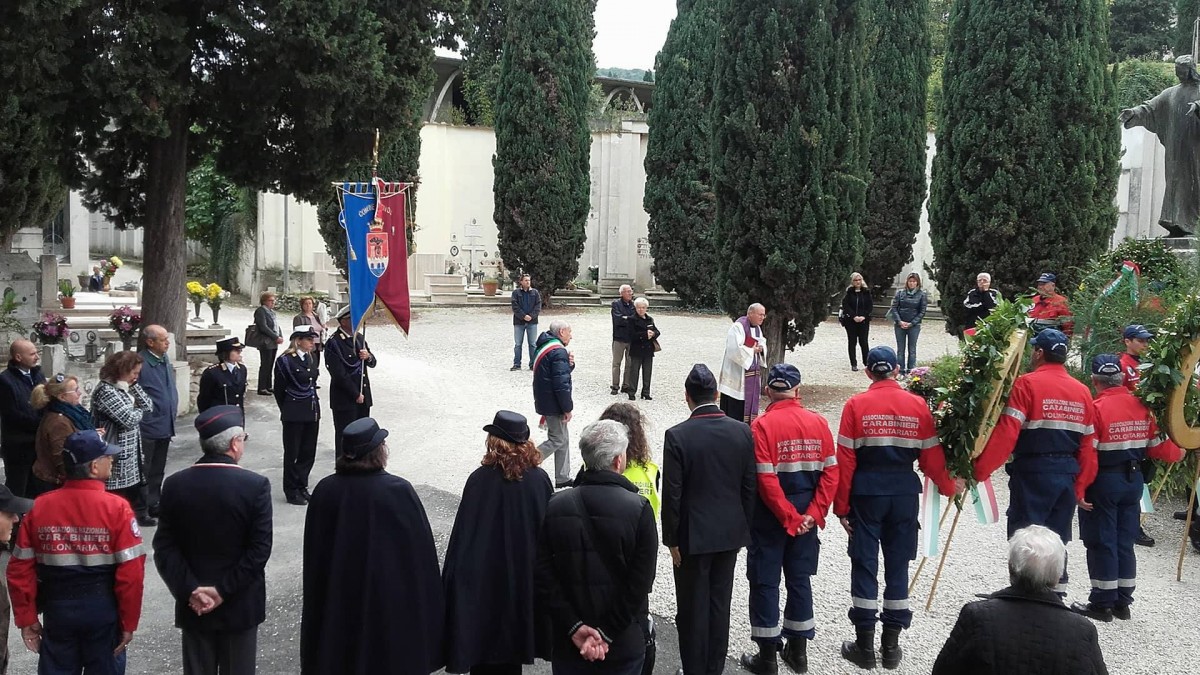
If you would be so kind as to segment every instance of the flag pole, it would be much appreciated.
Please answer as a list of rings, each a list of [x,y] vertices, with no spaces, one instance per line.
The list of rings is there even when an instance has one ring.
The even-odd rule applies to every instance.
[[[376,204],[381,200],[380,187],[374,184],[378,176],[379,153],[380,141],[380,131],[376,127],[375,132],[372,156],[372,181],[376,194]],[[365,376],[367,365],[355,349],[357,340],[357,333],[351,336],[351,345],[354,350],[354,356],[358,357],[360,361],[360,389],[359,396],[365,396]],[[364,315],[362,323],[363,346],[366,347],[366,341],[365,336],[367,324],[366,318]]]

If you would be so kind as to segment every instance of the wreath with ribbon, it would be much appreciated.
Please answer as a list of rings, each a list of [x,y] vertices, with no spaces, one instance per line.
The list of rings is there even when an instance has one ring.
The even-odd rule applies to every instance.
[[[1200,448],[1200,427],[1192,426],[1200,411],[1200,394],[1195,386],[1189,386],[1200,358],[1200,295],[1189,295],[1175,307],[1174,312],[1164,322],[1144,354],[1144,360],[1151,365],[1144,367],[1136,392],[1154,415],[1159,425],[1179,447],[1191,450]]]

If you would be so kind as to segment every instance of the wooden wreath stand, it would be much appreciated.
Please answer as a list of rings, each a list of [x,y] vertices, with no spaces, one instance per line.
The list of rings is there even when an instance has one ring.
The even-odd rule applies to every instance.
[[[992,384],[992,389],[984,406],[985,411],[971,456],[972,461],[981,455],[1006,406],[1008,393],[1019,373],[1028,335],[1026,329],[1017,329],[1013,333],[1003,353],[1003,359],[997,375]],[[962,499],[951,500],[957,511],[952,522],[945,546],[942,551],[925,607],[926,611],[930,610],[934,599],[940,578],[962,510]],[[911,592],[924,566],[924,558],[915,572],[909,588]],[[951,504],[948,505],[939,522],[939,529],[949,512]]]
[[[1172,390],[1168,398],[1168,406],[1166,414],[1166,430],[1172,441],[1182,448],[1194,451],[1200,447],[1200,427],[1189,426],[1185,413],[1185,403],[1188,391],[1191,386],[1196,367],[1200,360],[1200,338],[1196,338],[1188,347],[1178,367],[1184,374],[1184,380]],[[1200,462],[1197,462],[1196,472],[1191,481],[1184,529],[1179,551],[1177,567],[1177,581],[1181,581],[1183,564],[1197,496],[1196,485],[1200,478]]]

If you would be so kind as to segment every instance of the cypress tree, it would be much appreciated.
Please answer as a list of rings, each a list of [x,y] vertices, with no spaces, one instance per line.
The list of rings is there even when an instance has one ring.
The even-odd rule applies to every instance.
[[[974,286],[977,272],[992,272],[994,286],[1009,298],[1030,288],[1041,271],[1059,273],[1061,289],[1072,287],[1072,271],[1105,249],[1115,226],[1116,212],[1113,202],[1118,174],[1119,126],[1114,120],[1113,81],[1106,69],[1108,12],[1105,0],[1067,0],[1049,5],[1035,0],[957,0],[952,11],[930,207],[931,237],[936,259],[934,277],[945,302],[950,329],[957,331],[965,321],[961,299]]]
[[[716,267],[713,227],[715,204],[709,163],[710,121],[714,44],[717,34],[716,10],[717,0],[679,0],[677,17],[673,21],[662,50],[657,56],[654,104],[649,113],[649,137],[645,166],[647,174],[643,205],[650,217],[648,227],[655,278],[664,289],[675,292],[687,306],[716,307],[717,287],[713,272]]]
[[[727,0],[722,3],[714,85],[712,166],[716,201],[716,241],[720,305],[731,316],[738,316],[754,301],[767,306],[768,361],[782,361],[784,349],[811,340],[816,325],[824,320],[862,251],[861,221],[865,205],[867,162],[862,86],[865,1],[831,0],[799,3],[780,0]]]
[[[1193,43],[1193,29],[1196,18],[1200,16],[1200,0],[1176,0],[1175,6],[1176,12],[1176,28],[1174,50],[1176,56],[1192,53]]]
[[[861,272],[878,294],[891,285],[894,278],[911,259],[913,245],[920,227],[920,215],[926,192],[926,96],[930,67],[929,0],[891,0],[875,3],[874,19],[877,35],[868,76],[874,96],[874,129],[871,135],[871,178],[862,230],[866,242]]]
[[[1110,7],[1111,19],[1109,43],[1111,52],[1117,59],[1145,57],[1159,59],[1173,43],[1176,34],[1172,22],[1175,11],[1175,0],[1113,0]],[[1191,22],[1185,19],[1187,38],[1187,53],[1191,51]]]
[[[585,228],[589,205],[590,135],[588,125],[588,104],[595,65],[591,47],[595,0],[512,0],[508,5],[497,94],[496,151],[494,159],[494,212],[501,258],[508,269],[527,272],[546,298],[575,278],[586,235]]]

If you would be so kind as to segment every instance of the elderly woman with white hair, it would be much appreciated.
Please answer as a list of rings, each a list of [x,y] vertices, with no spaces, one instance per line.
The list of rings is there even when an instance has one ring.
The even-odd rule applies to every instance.
[[[1069,610],[1055,591],[1066,562],[1066,549],[1058,534],[1043,526],[1031,525],[1015,532],[1009,542],[1009,561],[1010,587],[965,605],[933,668],[933,675],[995,675],[1020,672],[1024,675],[1056,674],[1089,675],[1108,674],[1098,641],[1097,630],[1091,622]]]
[[[651,316],[647,313],[649,302],[645,297],[639,297],[634,301],[635,315],[632,320],[631,339],[629,350],[630,367],[627,376],[628,387],[627,392],[629,400],[634,400],[640,378],[641,384],[641,400],[652,400],[650,393],[654,355],[658,348],[657,338],[662,334]]]
[[[554,640],[552,668],[555,674],[592,673],[639,675],[648,656],[647,644],[650,633],[648,598],[656,573],[658,536],[652,506],[622,474],[627,463],[628,432],[626,426],[614,420],[601,420],[586,426],[578,443],[586,468],[578,474],[574,488],[550,498],[539,541],[535,586],[542,604],[549,612]]]
[[[963,304],[967,311],[965,329],[973,329],[979,320],[986,319],[999,303],[1000,297],[998,292],[991,288],[991,275],[986,272],[980,272],[977,276],[977,286],[968,293]]]

